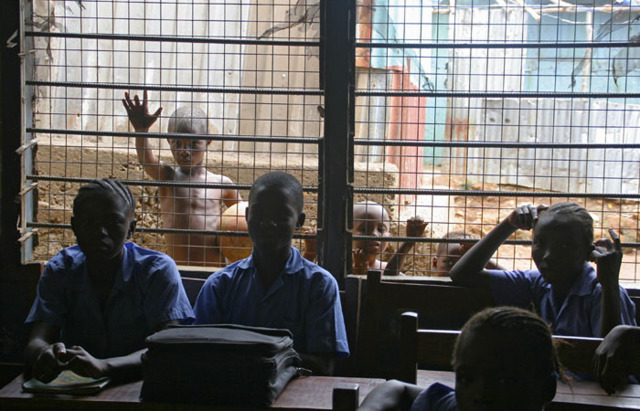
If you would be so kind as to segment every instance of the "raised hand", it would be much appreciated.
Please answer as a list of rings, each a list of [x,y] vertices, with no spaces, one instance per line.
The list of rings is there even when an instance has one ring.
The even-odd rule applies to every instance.
[[[621,242],[619,237],[613,229],[609,229],[609,234],[612,240],[604,238],[598,240],[593,244],[594,248],[590,256],[590,261],[596,262],[597,268],[597,273],[598,281],[604,286],[611,285],[613,286],[618,284],[619,273],[623,255],[620,244]]]
[[[125,98],[121,100],[127,112],[130,121],[136,132],[147,132],[152,125],[157,121],[163,109],[161,106],[152,114],[149,113],[148,104],[148,94],[146,90],[144,90],[142,103],[137,95],[134,95],[133,101],[130,98],[129,93],[125,92]]]
[[[72,357],[67,363],[66,368],[81,376],[96,378],[100,378],[107,375],[108,367],[105,360],[96,359],[83,348],[79,346],[73,346],[67,349],[68,354],[72,355]]]
[[[69,358],[65,345],[59,342],[47,346],[41,351],[32,367],[32,376],[42,382],[47,383],[55,379],[62,370],[66,368],[67,362]]]
[[[531,230],[538,219],[540,213],[548,209],[548,206],[543,204],[538,206],[531,204],[526,204],[517,207],[507,218],[510,224],[514,227],[518,229],[525,230]]]
[[[407,220],[406,229],[406,237],[421,237],[425,230],[428,223],[424,222],[422,218],[418,216],[414,216]]]
[[[353,249],[353,268],[352,273],[355,274],[366,275],[368,271],[368,266],[367,255],[364,249]]]
[[[606,336],[595,352],[593,361],[594,365],[594,372],[602,388],[609,394],[613,394],[616,388],[627,384],[629,375],[636,375],[640,373],[640,328],[631,326],[621,325],[612,329]]]

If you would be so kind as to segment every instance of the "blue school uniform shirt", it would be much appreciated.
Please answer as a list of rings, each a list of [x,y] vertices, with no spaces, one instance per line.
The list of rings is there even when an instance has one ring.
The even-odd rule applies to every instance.
[[[435,383],[420,392],[412,404],[410,411],[458,411],[458,409],[454,389],[439,383]]]
[[[533,306],[543,319],[550,324],[554,334],[559,335],[594,337],[600,337],[601,298],[602,290],[593,267],[585,262],[582,272],[576,279],[569,292],[567,297],[560,307],[555,304],[552,286],[543,279],[539,271],[535,270],[521,271],[511,271],[489,270],[491,287],[492,292],[496,305],[511,305],[526,308]],[[635,306],[624,288],[620,287],[621,309],[621,324],[636,325],[635,314]]]
[[[291,247],[291,253],[281,274],[267,290],[264,289],[256,269],[252,255],[247,258],[236,262],[209,276],[202,288],[194,306],[196,324],[219,324],[223,323],[274,328],[287,328],[293,333],[294,347],[300,353],[333,353],[338,357],[347,357],[349,352],[337,282],[329,272],[302,257],[296,248]]]
[[[145,338],[154,332],[161,323],[173,320],[189,323],[193,320],[194,316],[175,263],[168,255],[143,248],[133,243],[125,243],[124,255],[109,297],[103,311],[96,293],[87,274],[86,257],[77,245],[63,249],[48,262],[38,283],[37,295],[25,323],[30,324],[41,322],[53,324],[60,327],[60,339],[66,346],[77,345],[81,346],[96,358],[108,358],[127,355],[146,347]]]

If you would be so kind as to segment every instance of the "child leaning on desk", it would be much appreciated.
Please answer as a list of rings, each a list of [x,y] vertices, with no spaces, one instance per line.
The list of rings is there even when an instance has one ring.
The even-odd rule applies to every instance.
[[[593,221],[587,210],[574,203],[561,202],[548,206],[521,205],[470,249],[451,269],[450,276],[455,285],[485,288],[491,290],[496,305],[510,305],[527,308],[532,305],[545,321],[550,323],[554,334],[575,336],[596,337],[604,336],[614,327],[619,324],[635,325],[635,306],[624,288],[620,287],[618,279],[622,255],[619,238],[613,230],[609,230],[611,240],[603,238],[593,243]],[[484,267],[499,246],[518,229],[529,230],[533,228],[532,257],[538,269],[524,271],[488,270]],[[594,261],[597,266],[597,274],[589,262]]]
[[[92,377],[128,378],[141,376],[141,355],[145,349],[145,337],[178,322],[191,322],[194,316],[174,261],[167,255],[140,247],[132,242],[124,243],[131,236],[136,225],[134,200],[129,189],[116,180],[102,178],[80,188],[74,200],[71,226],[79,244],[63,249],[48,262],[38,283],[36,299],[25,322],[31,328],[25,352],[27,371],[33,377],[43,382],[50,382],[65,368],[83,376]]]
[[[541,318],[531,312],[515,307],[496,307],[486,309],[474,315],[463,327],[455,345],[453,356],[453,366],[456,377],[455,390],[438,382],[425,389],[395,380],[389,381],[375,388],[364,400],[358,411],[410,410],[415,411],[487,411],[540,411],[556,394],[556,377],[559,372],[559,366],[549,327]]]

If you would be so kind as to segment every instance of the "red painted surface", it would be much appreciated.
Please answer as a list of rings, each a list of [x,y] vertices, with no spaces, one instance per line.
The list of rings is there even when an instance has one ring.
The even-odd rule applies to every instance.
[[[390,115],[387,135],[389,140],[424,141],[427,97],[410,96],[406,97],[391,97],[387,98]],[[395,164],[399,169],[398,187],[402,189],[412,189],[419,188],[422,183],[423,159],[423,147],[402,147],[388,146],[385,161]],[[391,66],[387,68],[392,74],[388,90],[405,92],[420,91],[419,86],[411,82],[410,63],[407,59],[405,66]],[[359,7],[357,37],[365,41],[371,38],[371,0],[364,0],[363,7]],[[358,49],[356,57],[356,67],[370,68],[370,50]],[[400,195],[398,202],[399,206],[415,202],[415,195]]]
[[[424,139],[426,115],[426,97],[410,96],[394,97],[389,99],[391,112],[388,136],[390,140],[420,141]],[[399,188],[406,189],[413,189],[418,188],[422,185],[423,157],[423,148],[415,146],[388,146],[387,151],[387,161],[397,165],[399,172]],[[420,91],[417,85],[411,82],[410,74],[407,67],[395,67],[390,90],[406,92]],[[405,204],[416,202],[415,195],[400,195],[399,202],[401,207]]]

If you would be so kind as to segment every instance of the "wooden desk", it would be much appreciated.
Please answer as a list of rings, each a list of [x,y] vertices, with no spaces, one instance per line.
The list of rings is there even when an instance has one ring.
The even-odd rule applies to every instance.
[[[628,385],[622,390],[610,396],[601,388],[597,382],[578,381],[569,384],[557,383],[557,391],[552,403],[545,408],[546,411],[569,410],[575,411],[582,410],[640,410],[640,385],[636,385],[632,384]],[[427,387],[433,383],[438,382],[453,387],[455,386],[455,376],[454,372],[418,370],[418,385],[422,387]]]
[[[0,409],[7,410],[45,409],[50,410],[152,410],[156,411],[173,410],[221,410],[226,408],[220,407],[167,404],[140,402],[139,397],[142,381],[121,385],[108,386],[97,394],[88,396],[50,395],[23,393],[21,386],[24,379],[20,376],[0,390]],[[381,379],[330,377],[299,377],[291,381],[269,410],[293,411],[298,410],[332,410],[332,393],[335,386],[343,384],[359,384],[359,402],[376,386],[385,381]],[[243,411],[249,410],[249,408],[242,408]]]

